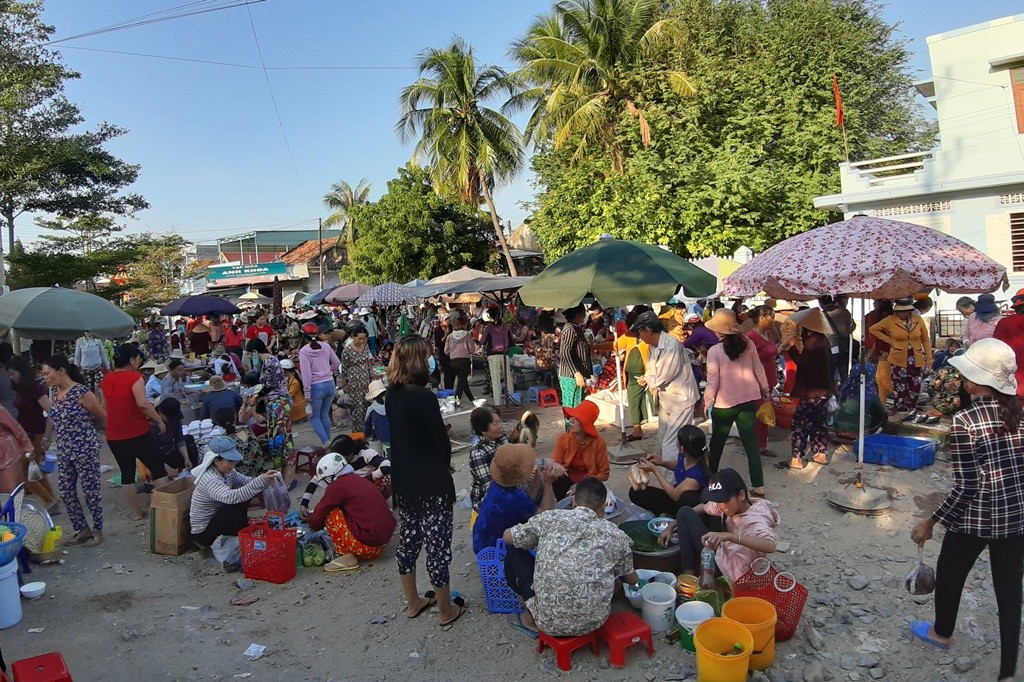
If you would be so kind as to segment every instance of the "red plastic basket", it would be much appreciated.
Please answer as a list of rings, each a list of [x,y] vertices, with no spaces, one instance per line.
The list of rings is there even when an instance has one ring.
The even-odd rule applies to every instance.
[[[793,416],[800,402],[798,399],[792,398],[785,396],[780,396],[772,399],[773,406],[776,416],[776,427],[783,429],[791,429]]]
[[[297,534],[295,529],[284,528],[284,516],[279,512],[268,512],[265,519],[250,519],[248,527],[241,529],[238,533],[244,574],[247,578],[261,580],[279,584],[286,583],[296,575],[297,544]],[[271,526],[267,521],[276,517],[276,527]]]
[[[785,641],[793,637],[801,617],[808,594],[807,589],[798,583],[792,573],[776,571],[768,559],[761,557],[752,562],[748,571],[733,584],[733,597],[756,597],[769,602],[775,607],[777,615],[776,634],[776,641]]]

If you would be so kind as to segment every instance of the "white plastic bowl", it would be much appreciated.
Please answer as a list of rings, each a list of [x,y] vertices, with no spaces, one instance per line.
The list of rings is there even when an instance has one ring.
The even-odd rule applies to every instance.
[[[639,590],[632,592],[624,584],[624,594],[627,600],[633,608],[641,609],[643,604],[642,592]],[[653,580],[659,575],[658,571],[647,569],[635,569],[639,579],[649,582]]]
[[[42,597],[45,591],[46,586],[46,582],[32,582],[24,585],[20,588],[21,595],[26,598],[32,600]]]

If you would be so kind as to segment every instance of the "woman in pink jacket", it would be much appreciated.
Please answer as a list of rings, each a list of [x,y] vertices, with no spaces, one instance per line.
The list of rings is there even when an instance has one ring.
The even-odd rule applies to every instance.
[[[461,396],[465,395],[471,403],[475,398],[469,388],[468,379],[471,368],[472,356],[476,349],[476,341],[468,330],[468,322],[465,316],[460,314],[454,321],[454,330],[445,338],[444,347],[445,353],[449,356],[452,369],[455,375],[455,396],[457,404],[461,402]]]
[[[710,465],[713,473],[718,471],[725,444],[734,422],[747,455],[751,482],[750,495],[765,497],[763,473],[755,426],[758,401],[770,398],[770,390],[763,367],[754,344],[744,336],[733,311],[719,308],[705,325],[707,329],[712,330],[722,342],[711,347],[707,355],[707,382],[704,398],[705,409],[711,411],[712,435],[710,446]]]

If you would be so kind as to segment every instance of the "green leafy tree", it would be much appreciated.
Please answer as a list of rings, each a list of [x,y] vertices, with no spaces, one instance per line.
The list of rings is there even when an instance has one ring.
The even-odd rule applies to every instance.
[[[474,209],[483,201],[487,204],[496,238],[510,274],[517,274],[494,203],[492,193],[494,187],[510,180],[521,170],[523,159],[521,136],[515,125],[497,110],[487,107],[486,103],[497,98],[507,99],[515,94],[516,84],[502,68],[490,65],[477,65],[472,48],[457,36],[445,49],[429,48],[419,55],[420,79],[403,89],[399,99],[402,115],[395,129],[404,142],[420,136],[413,157],[430,164],[432,184],[439,193],[455,196]]]
[[[0,3],[0,227],[7,227],[9,248],[13,248],[15,237],[15,218],[25,212],[49,213],[69,218],[93,214],[131,215],[148,205],[140,195],[120,192],[136,180],[140,166],[125,163],[104,148],[107,143],[125,132],[122,128],[103,122],[93,130],[81,131],[77,128],[84,120],[78,107],[64,96],[64,83],[79,76],[64,66],[57,55],[45,46],[54,29],[41,21],[42,1],[5,0]],[[0,267],[0,286],[5,275]]]
[[[934,141],[935,128],[925,120],[915,102],[907,45],[895,37],[895,27],[883,21],[877,5],[865,0],[674,0],[665,10],[685,26],[686,40],[674,58],[695,84],[695,96],[681,99],[666,86],[635,71],[624,76],[637,91],[638,107],[647,112],[652,142],[646,149],[627,112],[620,114],[615,136],[631,158],[622,174],[614,174],[610,162],[596,156],[573,166],[569,149],[544,149],[532,159],[539,193],[532,227],[550,258],[595,240],[601,233],[663,244],[686,256],[727,255],[743,244],[760,251],[792,235],[842,217],[813,208],[813,197],[839,191],[839,165],[846,159],[842,131],[836,128],[831,74],[837,73],[843,92],[850,160],[859,160],[924,149]]]
[[[40,227],[58,233],[40,235],[38,249],[43,252],[58,253],[88,254],[106,243],[114,234],[122,231],[124,227],[116,224],[112,217],[98,215],[84,215],[71,220],[60,218],[50,219],[37,217],[34,222]]]
[[[54,252],[43,249],[26,250],[18,240],[8,255],[8,263],[10,268],[9,283],[12,289],[58,286],[72,288],[84,282],[87,290],[112,300],[119,299],[129,287],[112,284],[106,287],[98,288],[94,285],[95,279],[112,277],[123,266],[136,262],[140,257],[140,250],[130,241],[119,240],[94,249],[88,254],[65,251]]]
[[[512,53],[522,67],[516,74],[525,87],[506,105],[514,110],[533,107],[526,131],[527,137],[540,148],[551,143],[556,150],[568,143],[576,147],[571,161],[578,162],[588,154],[600,152],[609,156],[614,171],[622,173],[628,150],[616,134],[625,113],[639,132],[644,147],[651,143],[651,131],[647,113],[639,104],[641,97],[641,80],[636,75],[662,84],[679,96],[692,95],[695,87],[683,71],[669,67],[668,56],[682,44],[682,22],[663,15],[661,0],[563,0],[555,5],[551,14],[536,18],[525,37],[513,44]]]
[[[334,212],[322,223],[324,227],[340,227],[343,231],[339,239],[339,247],[346,247],[349,251],[358,238],[358,230],[352,215],[354,207],[367,203],[372,186],[364,177],[354,188],[346,181],[342,181],[332,184],[331,189],[323,198],[324,204]]]
[[[188,264],[186,257],[185,248],[190,243],[179,235],[173,233],[161,235],[146,234],[136,238],[135,243],[140,256],[127,267],[128,281],[126,288],[135,307],[146,307],[166,304],[180,296],[182,283],[196,275],[206,267],[200,264]]]
[[[417,278],[428,279],[466,265],[475,268],[486,268],[491,262],[494,242],[492,228],[482,212],[434,192],[429,170],[411,163],[398,171],[398,177],[387,182],[387,192],[376,202],[357,206],[353,213],[359,223],[361,234],[352,251],[351,265],[343,273],[344,277],[370,284],[378,284],[390,281],[400,283]]]

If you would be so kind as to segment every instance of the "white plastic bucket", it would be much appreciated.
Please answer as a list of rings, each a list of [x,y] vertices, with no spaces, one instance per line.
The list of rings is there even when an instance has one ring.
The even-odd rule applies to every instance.
[[[682,604],[675,611],[675,617],[681,629],[681,641],[683,648],[690,652],[695,653],[693,635],[699,625],[705,621],[715,616],[714,609],[710,603],[694,600]]]
[[[642,616],[653,632],[664,632],[672,626],[676,599],[676,591],[673,586],[657,582],[646,584],[641,591],[643,600],[642,609]]]
[[[22,609],[17,574],[18,567],[16,559],[0,567],[0,629],[10,628],[20,622],[22,618]]]

